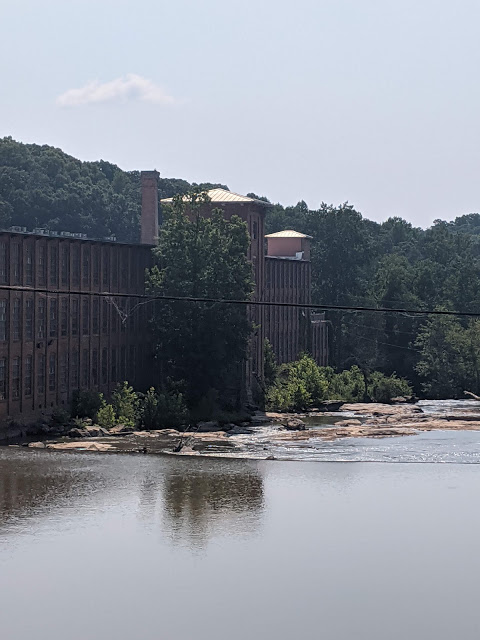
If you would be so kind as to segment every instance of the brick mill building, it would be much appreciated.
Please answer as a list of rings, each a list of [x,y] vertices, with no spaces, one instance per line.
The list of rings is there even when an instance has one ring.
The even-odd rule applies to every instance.
[[[14,227],[0,234],[0,425],[13,421],[28,423],[58,407],[67,407],[76,388],[98,390],[108,396],[119,382],[127,380],[139,389],[150,385],[151,354],[148,338],[148,323],[151,307],[142,297],[145,292],[145,271],[152,263],[152,249],[158,235],[158,172],[142,172],[141,244],[120,244],[113,238],[95,240],[76,234]],[[248,258],[252,261],[255,279],[254,301],[310,303],[310,280],[309,237],[291,232],[267,236],[268,250],[266,256],[264,245],[264,217],[268,203],[215,188],[209,194],[211,201],[205,208],[205,213],[219,206],[226,216],[238,215],[246,222],[251,239]],[[327,343],[323,316],[312,318],[307,310],[251,306],[250,316],[256,327],[246,368],[245,387],[262,386],[264,337],[269,337],[280,363],[295,359],[302,350],[310,350],[321,365],[326,363]]]

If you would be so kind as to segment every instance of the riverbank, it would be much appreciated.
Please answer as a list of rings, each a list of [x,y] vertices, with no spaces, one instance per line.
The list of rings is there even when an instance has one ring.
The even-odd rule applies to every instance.
[[[469,400],[465,401],[440,401],[428,403],[424,401],[414,404],[344,404],[339,411],[331,412],[314,411],[302,414],[283,414],[275,413],[257,414],[250,423],[222,426],[212,423],[202,423],[202,428],[191,432],[181,432],[174,429],[147,431],[136,431],[116,427],[109,431],[99,429],[94,425],[86,425],[81,437],[56,437],[46,435],[44,439],[28,443],[19,443],[9,446],[24,446],[38,450],[132,453],[235,457],[258,459],[276,459],[279,450],[312,447],[322,443],[351,438],[361,438],[374,439],[415,435],[429,431],[480,431],[480,402]]]

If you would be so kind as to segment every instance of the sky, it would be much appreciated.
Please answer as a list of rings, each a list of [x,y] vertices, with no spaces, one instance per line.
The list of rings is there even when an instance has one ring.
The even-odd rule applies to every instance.
[[[0,134],[24,142],[53,145],[82,160],[108,160],[126,170],[157,169],[162,176],[223,183],[238,193],[252,192],[288,206],[305,200],[310,208],[349,201],[368,218],[379,221],[398,215],[419,226],[480,210],[480,55],[480,3],[476,0],[142,0],[0,0]]]

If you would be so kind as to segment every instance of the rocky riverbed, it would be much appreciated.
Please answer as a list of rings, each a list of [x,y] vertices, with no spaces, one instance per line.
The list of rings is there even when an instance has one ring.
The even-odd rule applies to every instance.
[[[41,449],[72,451],[147,453],[166,453],[176,455],[199,455],[274,459],[281,448],[313,447],[321,443],[350,438],[382,438],[414,435],[421,432],[438,430],[449,431],[453,430],[472,431],[480,430],[480,402],[470,400],[465,402],[454,401],[432,402],[424,401],[414,404],[343,404],[338,411],[313,411],[303,414],[257,413],[249,423],[222,425],[215,423],[201,423],[190,432],[183,433],[173,429],[153,431],[137,431],[119,426],[106,430],[88,423],[82,428],[71,429],[67,436],[55,437],[46,433],[44,439],[33,442],[13,445]]]

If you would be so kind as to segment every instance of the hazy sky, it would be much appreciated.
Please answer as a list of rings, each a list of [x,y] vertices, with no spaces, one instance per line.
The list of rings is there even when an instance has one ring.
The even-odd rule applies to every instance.
[[[378,220],[397,214],[425,227],[436,218],[449,219],[461,214],[480,211],[479,155],[480,151],[480,2],[469,0],[142,0],[0,0],[2,35],[0,39],[0,136],[9,135],[20,141],[54,145],[83,160],[109,159],[125,169],[158,169],[163,176],[226,183],[234,192],[255,192],[287,205],[304,199],[312,209],[322,203],[352,202],[367,217]]]

